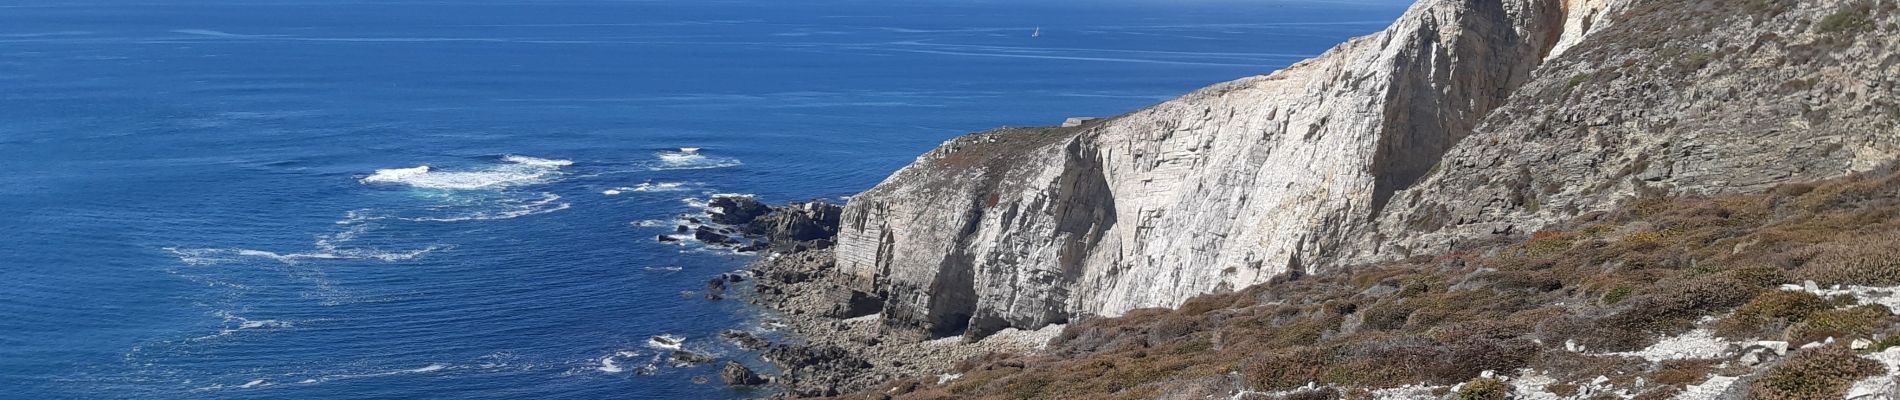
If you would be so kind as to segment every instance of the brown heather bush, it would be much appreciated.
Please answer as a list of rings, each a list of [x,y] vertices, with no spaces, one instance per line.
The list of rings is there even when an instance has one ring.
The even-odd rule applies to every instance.
[[[1876,305],[1860,305],[1845,309],[1833,309],[1814,313],[1800,323],[1791,327],[1788,332],[1789,339],[1797,343],[1821,341],[1831,337],[1843,340],[1862,338],[1870,338],[1882,328],[1894,325],[1893,313],[1884,306]]]
[[[1874,361],[1860,357],[1852,351],[1840,346],[1826,346],[1817,348],[1800,350],[1778,365],[1772,368],[1753,385],[1753,397],[1766,400],[1800,400],[1841,399],[1852,383],[1860,378],[1888,372],[1885,367]]]
[[[1323,392],[1327,398],[1363,396],[1366,390],[1413,384],[1448,385],[1469,383],[1459,397],[1505,399],[1476,377],[1485,370],[1507,372],[1532,367],[1559,380],[1548,391],[1577,393],[1577,384],[1604,375],[1615,385],[1649,381],[1639,397],[1666,397],[1717,372],[1710,361],[1682,361],[1653,366],[1644,360],[1564,351],[1566,340],[1584,345],[1592,353],[1641,349],[1662,336],[1685,333],[1704,317],[1731,314],[1714,324],[1719,335],[1736,339],[1849,340],[1849,336],[1879,339],[1875,347],[1900,346],[1900,319],[1889,310],[1776,289],[1777,285],[1812,280],[1824,284],[1900,285],[1893,261],[1900,253],[1900,175],[1881,173],[1812,183],[1780,185],[1760,193],[1676,198],[1647,194],[1614,211],[1591,213],[1524,238],[1473,243],[1452,252],[1377,264],[1322,266],[1323,275],[1288,274],[1249,288],[1190,299],[1179,310],[1141,309],[1113,318],[1083,319],[1068,326],[1043,355],[997,355],[969,360],[956,367],[963,378],[938,386],[934,376],[908,380],[912,386],[889,395],[904,399],[959,398],[1059,398],[1092,399],[1153,398],[1192,382],[1231,381],[1253,391],[1289,390],[1313,383],[1339,388]],[[1879,372],[1838,346],[1800,351],[1761,376],[1752,387],[1757,397],[1775,399],[1837,398],[1851,378]],[[885,385],[864,394],[881,395],[893,386]]]
[[[1767,289],[1753,300],[1737,309],[1734,313],[1718,323],[1716,333],[1721,336],[1733,338],[1744,338],[1770,336],[1806,319],[1812,314],[1833,308],[1828,300],[1809,293]]]
[[[1663,362],[1660,369],[1651,376],[1653,381],[1666,385],[1685,385],[1701,383],[1708,378],[1709,372],[1713,369],[1715,362],[1711,360],[1672,360]]]
[[[1816,247],[1818,251],[1802,268],[1801,274],[1823,285],[1848,285],[1887,286],[1900,285],[1900,233],[1890,232],[1872,237],[1857,237]]]

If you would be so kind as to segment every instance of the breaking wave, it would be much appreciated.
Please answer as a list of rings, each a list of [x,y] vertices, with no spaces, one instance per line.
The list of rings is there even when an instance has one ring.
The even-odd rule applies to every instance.
[[[571,160],[547,159],[514,155],[502,157],[502,164],[471,170],[439,170],[427,165],[405,168],[378,169],[371,175],[360,180],[363,184],[400,184],[417,188],[445,190],[470,190],[495,189],[543,183],[560,174],[560,169],[573,164]]]
[[[670,334],[663,334],[649,338],[647,344],[648,347],[661,350],[680,350],[686,338]]]

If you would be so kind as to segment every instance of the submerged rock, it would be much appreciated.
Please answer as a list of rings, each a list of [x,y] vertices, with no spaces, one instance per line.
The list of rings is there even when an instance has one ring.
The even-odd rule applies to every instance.
[[[726,287],[726,279],[722,277],[714,277],[707,281],[706,286],[705,297],[709,300],[723,300]]]
[[[675,363],[685,365],[699,365],[713,362],[717,360],[713,355],[706,354],[685,350],[675,350],[670,357]]]

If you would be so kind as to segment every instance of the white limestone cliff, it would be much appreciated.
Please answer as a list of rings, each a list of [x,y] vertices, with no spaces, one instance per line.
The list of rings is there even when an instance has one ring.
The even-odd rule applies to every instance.
[[[1059,128],[1003,129],[953,139],[851,201],[845,210],[836,253],[838,267],[856,289],[883,297],[885,319],[946,334],[984,335],[1007,327],[1034,328],[1084,315],[1113,316],[1134,308],[1175,306],[1192,296],[1253,285],[1288,271],[1307,271],[1329,262],[1399,257],[1420,249],[1443,250],[1464,237],[1518,233],[1566,215],[1599,208],[1636,192],[1628,186],[1574,196],[1561,208],[1538,208],[1523,195],[1525,181],[1548,185],[1559,177],[1578,179],[1578,188],[1623,180],[1623,175],[1570,171],[1578,162],[1547,163],[1509,155],[1522,148],[1547,159],[1621,157],[1604,165],[1627,167],[1657,145],[1576,147],[1585,136],[1548,139],[1531,122],[1575,117],[1593,104],[1629,105],[1587,97],[1572,108],[1518,94],[1527,86],[1546,96],[1611,47],[1593,46],[1599,31],[1628,24],[1616,17],[1643,0],[1422,0],[1383,32],[1351,40],[1311,60],[1265,75],[1223,83],[1129,114]],[[1723,176],[1754,176],[1738,162],[1690,163],[1659,179],[1693,189],[1748,188],[1780,178],[1830,176],[1893,154],[1892,142],[1858,141],[1861,157],[1843,157],[1832,147],[1796,172],[1771,171],[1745,186]],[[1626,141],[1656,142],[1633,133],[1661,123],[1627,117]],[[1647,158],[1709,160],[1723,151]],[[1852,100],[1873,105],[1891,97],[1872,93]],[[1837,80],[1859,78],[1882,70],[1840,72]],[[1785,142],[1778,138],[1734,151],[1751,151]],[[1727,169],[1696,172],[1699,164]]]

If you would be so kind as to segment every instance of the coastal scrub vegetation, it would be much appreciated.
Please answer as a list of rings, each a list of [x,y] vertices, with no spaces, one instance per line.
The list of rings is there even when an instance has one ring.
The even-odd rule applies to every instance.
[[[1237,292],[1196,297],[1173,309],[1145,309],[1071,324],[1039,355],[996,354],[962,362],[951,375],[902,379],[847,397],[927,399],[944,398],[1045,398],[1132,399],[1196,393],[1249,392],[1249,398],[1365,398],[1371,391],[1408,385],[1430,388],[1435,395],[1474,399],[1510,398],[1515,388],[1484,373],[1517,374],[1532,370],[1551,379],[1540,390],[1561,395],[1613,387],[1637,398],[1665,398],[1716,375],[1749,377],[1738,388],[1762,399],[1838,398],[1854,380],[1890,371],[1858,355],[1900,344],[1900,318],[1881,304],[1862,304],[1851,296],[1824,296],[1793,287],[1900,286],[1900,175],[1890,167],[1835,180],[1774,186],[1760,192],[1706,197],[1643,195],[1609,211],[1587,213],[1567,223],[1524,236],[1471,244],[1452,252],[1371,265],[1341,266],[1315,276],[1291,273]],[[1739,352],[1708,358],[1652,360],[1627,354],[1699,328],[1736,342],[1786,341],[1791,353],[1756,352],[1762,361],[1743,361]],[[1858,339],[1874,344],[1858,351],[1845,343]]]

